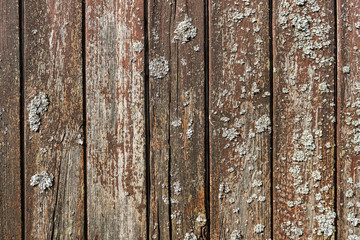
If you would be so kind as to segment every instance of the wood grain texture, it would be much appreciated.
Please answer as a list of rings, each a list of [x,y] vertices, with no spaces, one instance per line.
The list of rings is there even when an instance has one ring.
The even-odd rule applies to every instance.
[[[271,101],[270,88],[271,84],[270,73],[270,13],[268,1],[259,0],[253,1],[241,1],[228,0],[224,1],[210,1],[210,84],[209,88],[210,102],[210,187],[211,239],[271,239],[271,181],[270,177],[271,163],[270,135],[271,131],[270,106]]]
[[[20,76],[19,55],[20,51],[19,46],[19,6],[17,1],[10,0],[0,1],[0,98],[0,191],[0,239],[20,239],[22,234],[21,205],[21,182],[20,125]]]
[[[338,92],[337,105],[338,111],[337,140],[338,152],[337,171],[338,175],[337,182],[337,193],[338,214],[339,218],[338,223],[338,239],[360,239],[359,220],[359,212],[360,202],[359,204],[360,185],[359,162],[360,142],[359,138],[360,134],[359,130],[360,92],[360,83],[359,78],[360,68],[359,64],[360,60],[360,53],[359,49],[360,45],[360,0],[339,0],[337,4],[338,34],[338,85]]]
[[[131,1],[123,0],[100,1],[96,0],[87,0],[86,5],[86,75],[87,87],[86,91],[87,107],[87,187],[88,239],[146,239],[146,206],[145,113],[144,48],[144,2],[140,0]]]
[[[82,85],[82,49],[81,45],[82,13],[82,3],[78,0],[51,0],[47,1],[29,0],[24,2],[24,45],[25,97],[25,181],[26,215],[25,234],[27,239],[84,239],[84,189],[82,136],[83,132]],[[38,131],[33,131],[30,122],[30,107],[35,106],[33,100],[42,92],[47,95],[49,102],[48,110],[39,115],[41,119],[41,124]],[[30,180],[35,174],[39,174],[44,171],[54,176],[53,186],[42,192],[39,186],[30,186]]]
[[[151,174],[150,209],[150,238],[157,239],[182,239],[205,238],[206,227],[205,194],[205,95],[204,28],[204,8],[205,4],[204,0],[172,1],[166,1],[150,0],[149,5],[149,37],[150,107],[150,170]]]
[[[274,169],[273,177],[274,190],[274,236],[278,239],[334,239],[335,233],[334,188],[334,171],[335,127],[334,94],[335,72],[335,21],[335,1],[322,1],[318,0],[306,1],[293,1],[283,0],[273,2],[273,38],[274,60]]]

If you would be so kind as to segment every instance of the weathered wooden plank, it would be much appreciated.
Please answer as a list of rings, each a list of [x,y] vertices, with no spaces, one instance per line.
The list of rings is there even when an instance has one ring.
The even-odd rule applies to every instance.
[[[293,1],[284,0],[273,2],[273,12],[274,88],[274,169],[273,177],[274,190],[274,237],[281,239],[334,239],[335,230],[334,193],[334,152],[335,146],[334,131],[335,113],[334,109],[335,57],[335,36],[334,32],[335,24],[335,1],[327,1],[313,0],[309,1],[299,0]]]
[[[87,87],[86,91],[87,107],[87,176],[88,190],[87,194],[88,230],[88,239],[146,239],[146,179],[145,168],[146,164],[145,155],[145,104],[144,57],[144,2],[140,0],[131,1],[121,0],[102,1],[98,0],[87,0],[86,5],[86,73]]]
[[[210,187],[211,239],[271,239],[271,182],[270,178],[271,162],[271,148],[270,90],[271,83],[270,74],[270,13],[268,1],[263,0],[249,1],[238,1],[234,0],[218,1],[212,0],[210,4],[210,82],[209,87],[210,103]]]
[[[338,72],[338,93],[337,106],[338,110],[337,143],[338,148],[337,163],[337,181],[338,227],[338,239],[360,239],[360,230],[358,226],[360,222],[359,215],[360,201],[359,203],[360,185],[359,162],[360,142],[359,138],[360,134],[359,130],[360,92],[360,83],[359,78],[360,68],[359,64],[360,60],[360,53],[359,49],[360,45],[360,0],[339,0],[337,4],[338,10]]]
[[[26,216],[25,233],[27,239],[84,239],[84,188],[82,135],[83,131],[82,86],[82,3],[78,0],[51,0],[47,1],[29,0],[24,2],[24,54],[25,90],[25,178]]]
[[[152,0],[149,3],[149,37],[150,109],[150,164],[151,180],[150,203],[150,237],[154,239],[191,239],[204,237],[206,221],[205,198],[205,95],[204,26],[204,0],[198,0],[162,1]]]
[[[21,205],[21,174],[20,133],[20,76],[19,55],[20,51],[19,46],[19,8],[18,1],[8,0],[0,1],[0,97],[0,191],[0,239],[21,239],[22,234]]]

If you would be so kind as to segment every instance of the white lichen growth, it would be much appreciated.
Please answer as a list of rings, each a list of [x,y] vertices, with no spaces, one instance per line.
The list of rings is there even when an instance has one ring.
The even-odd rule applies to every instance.
[[[174,186],[174,193],[175,195],[179,195],[181,193],[182,189],[180,185],[180,181],[177,181],[175,182],[173,188]]]
[[[263,233],[265,228],[265,226],[261,224],[257,224],[254,228],[254,232],[258,234]]]
[[[347,219],[351,224],[352,226],[357,227],[359,225],[360,221],[360,219],[355,217],[358,216],[354,213],[349,213],[347,217]]]
[[[321,173],[320,172],[316,170],[317,171],[313,171],[312,173],[312,177],[314,180],[315,181],[320,181],[322,177],[321,178]]]
[[[149,65],[149,69],[150,75],[151,76],[158,79],[164,78],[168,73],[169,71],[169,67],[168,62],[164,57],[160,57],[160,58],[152,60]]]
[[[174,35],[174,40],[181,42],[183,44],[184,44],[195,38],[197,34],[197,28],[191,24],[192,19],[190,18],[186,15],[184,21],[180,22],[174,32],[175,36]]]
[[[49,174],[45,171],[44,171],[39,174],[36,174],[32,176],[30,182],[30,186],[37,186],[37,184],[42,191],[42,192],[52,187],[53,185],[54,176],[51,174]]]
[[[134,43],[133,47],[134,51],[139,53],[142,52],[142,51],[144,47],[143,43],[139,41],[138,41]]]
[[[242,238],[241,231],[238,230],[234,230],[231,234],[231,240],[240,240]]]
[[[321,92],[322,93],[329,93],[330,89],[329,91],[329,85],[325,82],[319,84],[319,89]]]
[[[261,117],[257,120],[256,119],[255,125],[256,131],[257,133],[261,133],[267,130],[271,130],[270,123],[271,125],[271,121],[270,118],[266,115],[264,115]]]
[[[186,233],[185,236],[184,240],[197,240],[197,238],[195,234],[193,233]]]
[[[319,228],[317,232],[317,235],[325,235],[330,237],[331,236],[335,233],[335,223],[336,213],[331,211],[327,211],[327,213],[316,216],[315,215],[315,219],[318,223]]]
[[[349,74],[350,72],[350,67],[348,66],[344,66],[343,69],[343,73],[345,74]]]
[[[231,129],[224,128],[223,131],[222,137],[223,137],[231,141],[238,137],[241,134],[234,128],[229,128]]]
[[[36,132],[39,130],[41,123],[41,115],[42,115],[48,110],[49,102],[48,96],[44,93],[40,91],[40,94],[32,99],[28,107],[29,115],[29,120],[30,128],[31,130]]]

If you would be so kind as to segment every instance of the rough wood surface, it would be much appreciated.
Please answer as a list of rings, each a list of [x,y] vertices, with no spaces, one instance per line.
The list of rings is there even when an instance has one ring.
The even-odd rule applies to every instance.
[[[271,181],[270,177],[271,163],[270,139],[271,130],[270,107],[271,100],[270,87],[270,13],[268,1],[259,0],[253,1],[244,1],[226,0],[226,1],[210,1],[210,82],[209,86],[210,104],[210,187],[211,239],[271,239]]]
[[[360,0],[339,0],[337,5],[338,23],[338,85],[338,91],[337,106],[338,110],[337,141],[338,150],[337,173],[338,218],[338,239],[360,239],[359,218],[359,210],[360,204],[359,200],[360,188],[359,162],[360,142],[359,120],[360,108],[360,83],[359,78],[360,68],[359,64],[360,60],[360,53],[359,49],[360,45]]]
[[[149,5],[149,34],[150,112],[150,169],[151,173],[150,212],[150,238],[157,239],[185,239],[204,238],[206,221],[205,202],[205,97],[204,27],[204,8],[205,4],[203,0],[177,1],[166,1],[150,0]]]
[[[24,52],[25,96],[25,179],[26,216],[25,233],[27,239],[84,239],[84,191],[82,135],[83,131],[82,86],[82,50],[81,46],[82,26],[82,5],[80,0],[51,0],[47,1],[29,0],[24,2]],[[53,182],[48,176],[41,179],[40,185],[30,186],[34,175],[44,172],[54,176]],[[41,187],[45,180],[48,180],[49,189],[42,191]]]
[[[110,1],[86,0],[86,62],[87,150],[87,189],[88,235],[89,239],[146,239],[146,206],[145,115],[144,46],[144,2],[140,0],[130,1],[116,0]]]
[[[335,59],[335,21],[335,1],[326,1],[314,0],[308,1],[298,0],[294,1],[284,0],[273,2],[273,40],[274,62],[274,156],[273,182],[274,190],[273,222],[274,236],[278,239],[334,239],[335,233],[334,188],[334,152],[335,146],[334,131],[335,113],[334,108]]]
[[[19,46],[19,28],[18,1],[8,0],[0,1],[0,239],[20,239],[22,234],[21,205],[21,180],[20,129],[20,76],[19,55],[20,51]]]

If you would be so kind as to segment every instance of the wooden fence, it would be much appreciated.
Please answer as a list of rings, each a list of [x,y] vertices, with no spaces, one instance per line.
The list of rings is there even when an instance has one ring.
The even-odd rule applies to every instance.
[[[183,239],[187,240],[206,239],[252,240],[259,239],[319,239],[360,240],[360,234],[360,67],[360,0],[84,0],[0,0],[0,239]]]

